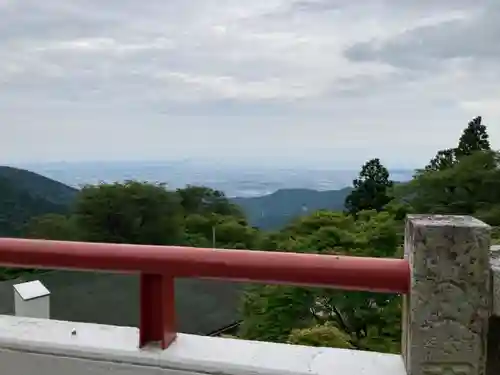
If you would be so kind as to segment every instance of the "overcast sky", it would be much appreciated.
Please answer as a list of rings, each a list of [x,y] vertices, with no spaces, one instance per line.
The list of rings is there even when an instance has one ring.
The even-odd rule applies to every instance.
[[[297,0],[243,0],[239,1],[213,0],[79,0],[0,0],[0,163],[40,161],[125,160],[190,158],[264,162],[306,162],[337,167],[356,166],[372,157],[379,157],[391,167],[423,166],[438,149],[455,145],[462,129],[472,117],[482,114],[495,147],[500,143],[500,1],[430,0]]]

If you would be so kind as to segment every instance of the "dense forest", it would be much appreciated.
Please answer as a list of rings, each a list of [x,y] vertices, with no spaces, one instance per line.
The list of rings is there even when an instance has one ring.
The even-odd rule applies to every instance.
[[[5,166],[0,166],[0,236],[15,237],[24,236],[25,226],[32,217],[48,213],[63,213],[68,212],[78,193],[77,189],[28,170]],[[320,209],[343,210],[345,198],[353,188],[347,187],[339,190],[320,191],[300,188],[293,188],[281,189],[267,195],[252,197],[229,197],[230,202],[235,204],[241,208],[250,225],[264,230],[279,230],[290,221],[298,216],[302,216]]]
[[[344,207],[336,210],[319,210],[294,219],[279,230],[265,231],[251,225],[241,207],[225,197],[222,192],[199,186],[190,186],[174,190],[163,184],[153,184],[134,181],[86,186],[76,193],[69,210],[33,217],[22,230],[24,236],[32,238],[142,244],[179,245],[241,249],[252,249],[383,257],[400,257],[402,253],[404,218],[409,213],[471,214],[495,227],[500,225],[500,182],[499,153],[491,150],[486,127],[479,116],[470,122],[460,137],[455,148],[438,151],[428,165],[417,171],[410,182],[395,184],[379,159],[368,160],[362,167],[351,188],[343,192],[345,199]],[[400,296],[368,293],[269,285],[249,286],[242,299],[241,308],[243,319],[237,336],[246,339],[393,352],[400,352]],[[2,278],[15,277],[21,270],[3,270]]]

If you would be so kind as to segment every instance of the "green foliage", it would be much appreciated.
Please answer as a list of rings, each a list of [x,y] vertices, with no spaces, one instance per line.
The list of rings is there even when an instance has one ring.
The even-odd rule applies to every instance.
[[[260,233],[255,229],[247,225],[245,220],[234,216],[227,216],[215,214],[208,214],[204,215],[198,214],[191,214],[186,217],[185,222],[185,230],[186,242],[193,246],[204,247],[229,248],[238,249],[256,248],[259,243]]]
[[[486,126],[482,124],[482,120],[480,116],[473,119],[463,131],[456,148],[438,152],[438,154],[424,170],[418,171],[413,180],[408,183],[397,187],[396,194],[400,201],[404,200],[411,206],[413,211],[421,213],[464,214],[474,215],[492,225],[500,225],[500,172],[499,168],[500,155],[490,149],[489,137],[486,130]]]
[[[368,161],[362,168],[358,178],[353,181],[353,190],[346,198],[345,203],[345,207],[348,212],[354,215],[361,211],[374,209],[378,211],[382,210],[384,206],[390,202],[391,198],[388,194],[389,189],[393,186],[393,182],[389,178],[389,172],[381,163],[379,159],[375,158]]]
[[[92,186],[86,186],[80,191],[75,204],[75,214],[77,224],[83,238],[88,241],[95,242],[104,242],[160,245],[171,244],[178,244],[183,236],[183,213],[179,196],[174,192],[168,191],[163,184],[153,184],[130,181],[125,183],[103,184]]]
[[[0,167],[0,236],[5,237],[20,237],[25,236],[32,219],[48,213],[54,213],[54,217],[68,213],[67,200],[75,190],[59,183],[31,172],[9,167]],[[5,280],[18,277],[23,274],[39,272],[37,270],[29,269],[6,268],[0,267],[0,280]],[[41,218],[36,220],[45,221]]]
[[[72,215],[68,216],[50,214],[34,218],[28,226],[25,233],[28,237],[52,239],[80,240],[98,242],[133,243],[167,245],[185,245],[202,247],[249,248],[257,248],[261,242],[261,233],[248,225],[240,209],[226,198],[223,193],[204,187],[190,186],[174,191],[168,190],[164,184],[153,184],[130,181],[125,183],[103,184],[84,187],[77,195]]]
[[[0,178],[14,186],[17,191],[22,191],[39,200],[44,200],[57,205],[65,206],[72,203],[77,193],[77,190],[59,182],[33,172],[23,169],[5,166],[0,166]]]
[[[213,214],[224,216],[232,216],[246,220],[239,206],[232,203],[228,200],[223,192],[202,186],[195,186],[189,185],[184,188],[177,189],[177,193],[180,197],[180,202],[186,214],[212,215]]]
[[[425,171],[442,171],[453,167],[460,159],[471,155],[476,152],[491,150],[489,141],[489,137],[486,130],[486,126],[482,124],[482,119],[480,115],[468,123],[468,126],[463,131],[456,148],[452,148],[438,151],[436,155],[425,168]]]
[[[410,183],[393,186],[388,173],[377,158],[365,163],[358,179],[354,181],[354,189],[346,200],[346,209],[356,217],[330,212],[317,212],[307,217],[296,219],[281,231],[267,236],[265,241],[267,246],[295,251],[325,254],[346,254],[360,256],[402,257],[403,231],[402,219],[409,213],[471,214],[495,226],[492,231],[493,243],[500,243],[500,181],[499,154],[490,150],[486,128],[479,117],[469,123],[462,135],[457,148],[439,151],[436,156],[425,169],[418,172]],[[241,326],[241,337],[320,346],[353,347],[361,349],[395,353],[400,351],[401,297],[392,295],[298,288],[266,287],[255,287],[246,297],[243,304],[244,322]],[[276,313],[284,316],[283,325]]]
[[[467,214],[476,215],[492,225],[500,225],[500,217],[500,171],[498,167],[499,155],[494,151],[475,152],[469,156],[463,157],[453,167],[440,171],[420,171],[411,182],[400,187],[398,192],[399,196],[406,196],[410,204],[416,212],[423,213],[456,214]]]
[[[294,328],[305,328],[311,325],[314,321],[310,313],[309,308],[313,303],[314,295],[314,291],[304,288],[299,288],[287,286],[269,285],[263,286],[251,286],[244,296],[242,308],[243,316],[243,321],[239,328],[238,336],[243,339],[278,342],[286,342],[290,334]]]
[[[287,341],[290,344],[323,347],[332,347],[350,349],[355,348],[350,341],[351,338],[343,331],[329,322],[322,324],[313,326],[313,327],[301,329],[293,329]]]
[[[22,236],[25,227],[31,218],[37,216],[42,215],[48,212],[59,213],[64,213],[68,210],[66,206],[57,204],[42,198],[34,194],[30,191],[18,187],[14,182],[7,178],[0,176],[0,236],[17,237]]]
[[[489,137],[486,130],[486,126],[482,124],[482,117],[478,116],[469,122],[468,126],[464,130],[462,136],[460,137],[458,146],[456,150],[456,154],[457,158],[460,158],[472,155],[474,153],[480,151],[487,151],[491,150],[489,141]]]
[[[76,241],[80,240],[80,233],[75,216],[70,216],[58,214],[46,214],[32,218],[25,229],[26,237],[33,238],[69,241]]]
[[[388,212],[392,216],[398,221],[403,221],[408,214],[414,213],[414,208],[406,201],[401,199],[397,200],[398,199],[394,199],[384,207],[384,211]],[[392,189],[391,195],[393,198],[396,196],[395,192],[398,191],[396,187],[395,189]]]
[[[349,342],[355,347],[370,349],[370,343],[375,339],[385,344],[385,351],[397,351],[400,340],[400,325],[399,296],[361,292],[348,292],[326,289],[274,286],[252,287],[245,297],[242,306],[243,322],[240,328],[240,337],[250,339],[258,339],[282,342],[289,342],[293,330],[297,339],[297,331],[326,324],[332,324],[342,331],[343,335],[336,338],[330,337],[329,342],[345,342],[345,334],[349,337]],[[400,255],[400,224],[387,212],[366,211],[360,212],[356,221],[352,216],[337,212],[319,211],[307,217],[298,218],[273,238],[278,247],[290,251],[324,254],[346,254],[360,256],[391,257]],[[329,334],[334,335],[335,330],[331,330]]]
[[[425,168],[426,171],[435,171],[444,170],[452,167],[456,162],[456,156],[455,149],[446,149],[438,151],[436,155],[429,163]]]
[[[176,190],[179,195],[184,212],[185,220],[184,225],[185,229],[184,238],[184,243],[192,246],[241,249],[254,248],[258,245],[260,237],[259,232],[255,229],[249,226],[244,215],[239,207],[230,201],[222,192],[201,186],[188,186],[185,188]]]

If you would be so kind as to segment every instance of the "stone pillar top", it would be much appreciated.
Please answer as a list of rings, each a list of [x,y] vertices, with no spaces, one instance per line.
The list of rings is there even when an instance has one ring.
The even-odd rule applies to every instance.
[[[440,215],[412,214],[407,216],[407,220],[409,220],[412,224],[416,225],[420,225],[428,227],[443,226],[470,227],[491,227],[482,221],[475,218],[471,216],[465,215]]]

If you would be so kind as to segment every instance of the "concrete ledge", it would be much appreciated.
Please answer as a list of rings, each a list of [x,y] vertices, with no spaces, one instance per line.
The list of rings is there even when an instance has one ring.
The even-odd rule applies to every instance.
[[[334,374],[365,375],[406,375],[401,356],[397,355],[339,349],[310,347],[180,334],[177,340],[166,350],[154,348],[138,349],[138,330],[134,328],[5,316],[0,316],[0,360],[3,375],[34,373],[52,375],[63,374],[64,369],[71,368],[71,373],[105,374],[115,373],[124,374],[176,374],[180,375],[188,373],[253,375],[257,373],[282,375],[301,374],[329,375]]]

